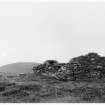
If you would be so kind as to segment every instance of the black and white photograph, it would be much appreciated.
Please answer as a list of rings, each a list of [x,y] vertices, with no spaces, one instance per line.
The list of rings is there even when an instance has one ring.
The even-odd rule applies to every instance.
[[[10,1],[0,1],[0,103],[105,103],[105,1],[91,2],[87,2],[59,1],[40,1],[30,1],[24,2],[16,1],[18,2]]]

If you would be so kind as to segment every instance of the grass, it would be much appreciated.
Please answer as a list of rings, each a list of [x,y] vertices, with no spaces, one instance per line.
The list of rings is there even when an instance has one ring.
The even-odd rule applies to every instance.
[[[82,81],[73,81],[63,82],[52,79],[49,80],[45,79],[41,79],[43,80],[31,81],[31,80],[27,82],[25,81],[20,84],[18,82],[14,83],[8,82],[0,82],[0,102],[4,102],[3,103],[7,102],[14,103],[14,102],[19,103],[25,102],[26,103],[31,103],[48,102],[105,102],[105,85],[103,81],[99,82],[94,81],[90,82]]]

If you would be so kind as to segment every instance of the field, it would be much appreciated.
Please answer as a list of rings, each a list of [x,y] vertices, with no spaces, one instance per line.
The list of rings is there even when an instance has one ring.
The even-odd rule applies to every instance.
[[[105,102],[105,85],[104,81],[100,81],[94,82],[96,81],[91,82],[77,81],[72,81],[64,82],[56,80],[52,78],[43,78],[43,79],[38,77],[33,80],[32,79],[28,77],[29,78],[21,79],[23,78],[18,79],[13,82],[9,81],[10,80],[5,81],[1,81],[0,84],[0,102],[3,103],[69,103],[77,103],[96,102],[96,103],[101,102]]]

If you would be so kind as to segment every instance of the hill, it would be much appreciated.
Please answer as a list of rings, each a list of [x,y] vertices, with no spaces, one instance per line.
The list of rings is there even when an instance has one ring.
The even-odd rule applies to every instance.
[[[39,64],[40,63],[28,62],[17,62],[19,63],[14,63],[5,65],[0,67],[0,72],[3,73],[3,72],[8,73],[15,73],[13,74],[17,73],[15,74],[20,73],[25,73],[32,72],[32,67]]]

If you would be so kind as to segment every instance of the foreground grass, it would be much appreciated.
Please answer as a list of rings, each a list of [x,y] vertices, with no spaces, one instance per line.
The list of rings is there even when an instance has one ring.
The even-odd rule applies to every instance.
[[[54,102],[58,103],[65,102],[100,102],[105,102],[105,85],[103,81],[94,82],[79,81],[75,81],[63,82],[52,79],[44,79],[42,80],[37,80],[31,81],[33,80],[26,82],[28,81],[20,81],[12,83],[10,82],[5,82],[1,81],[0,84],[0,102],[7,103],[26,103],[31,103],[48,102]]]

